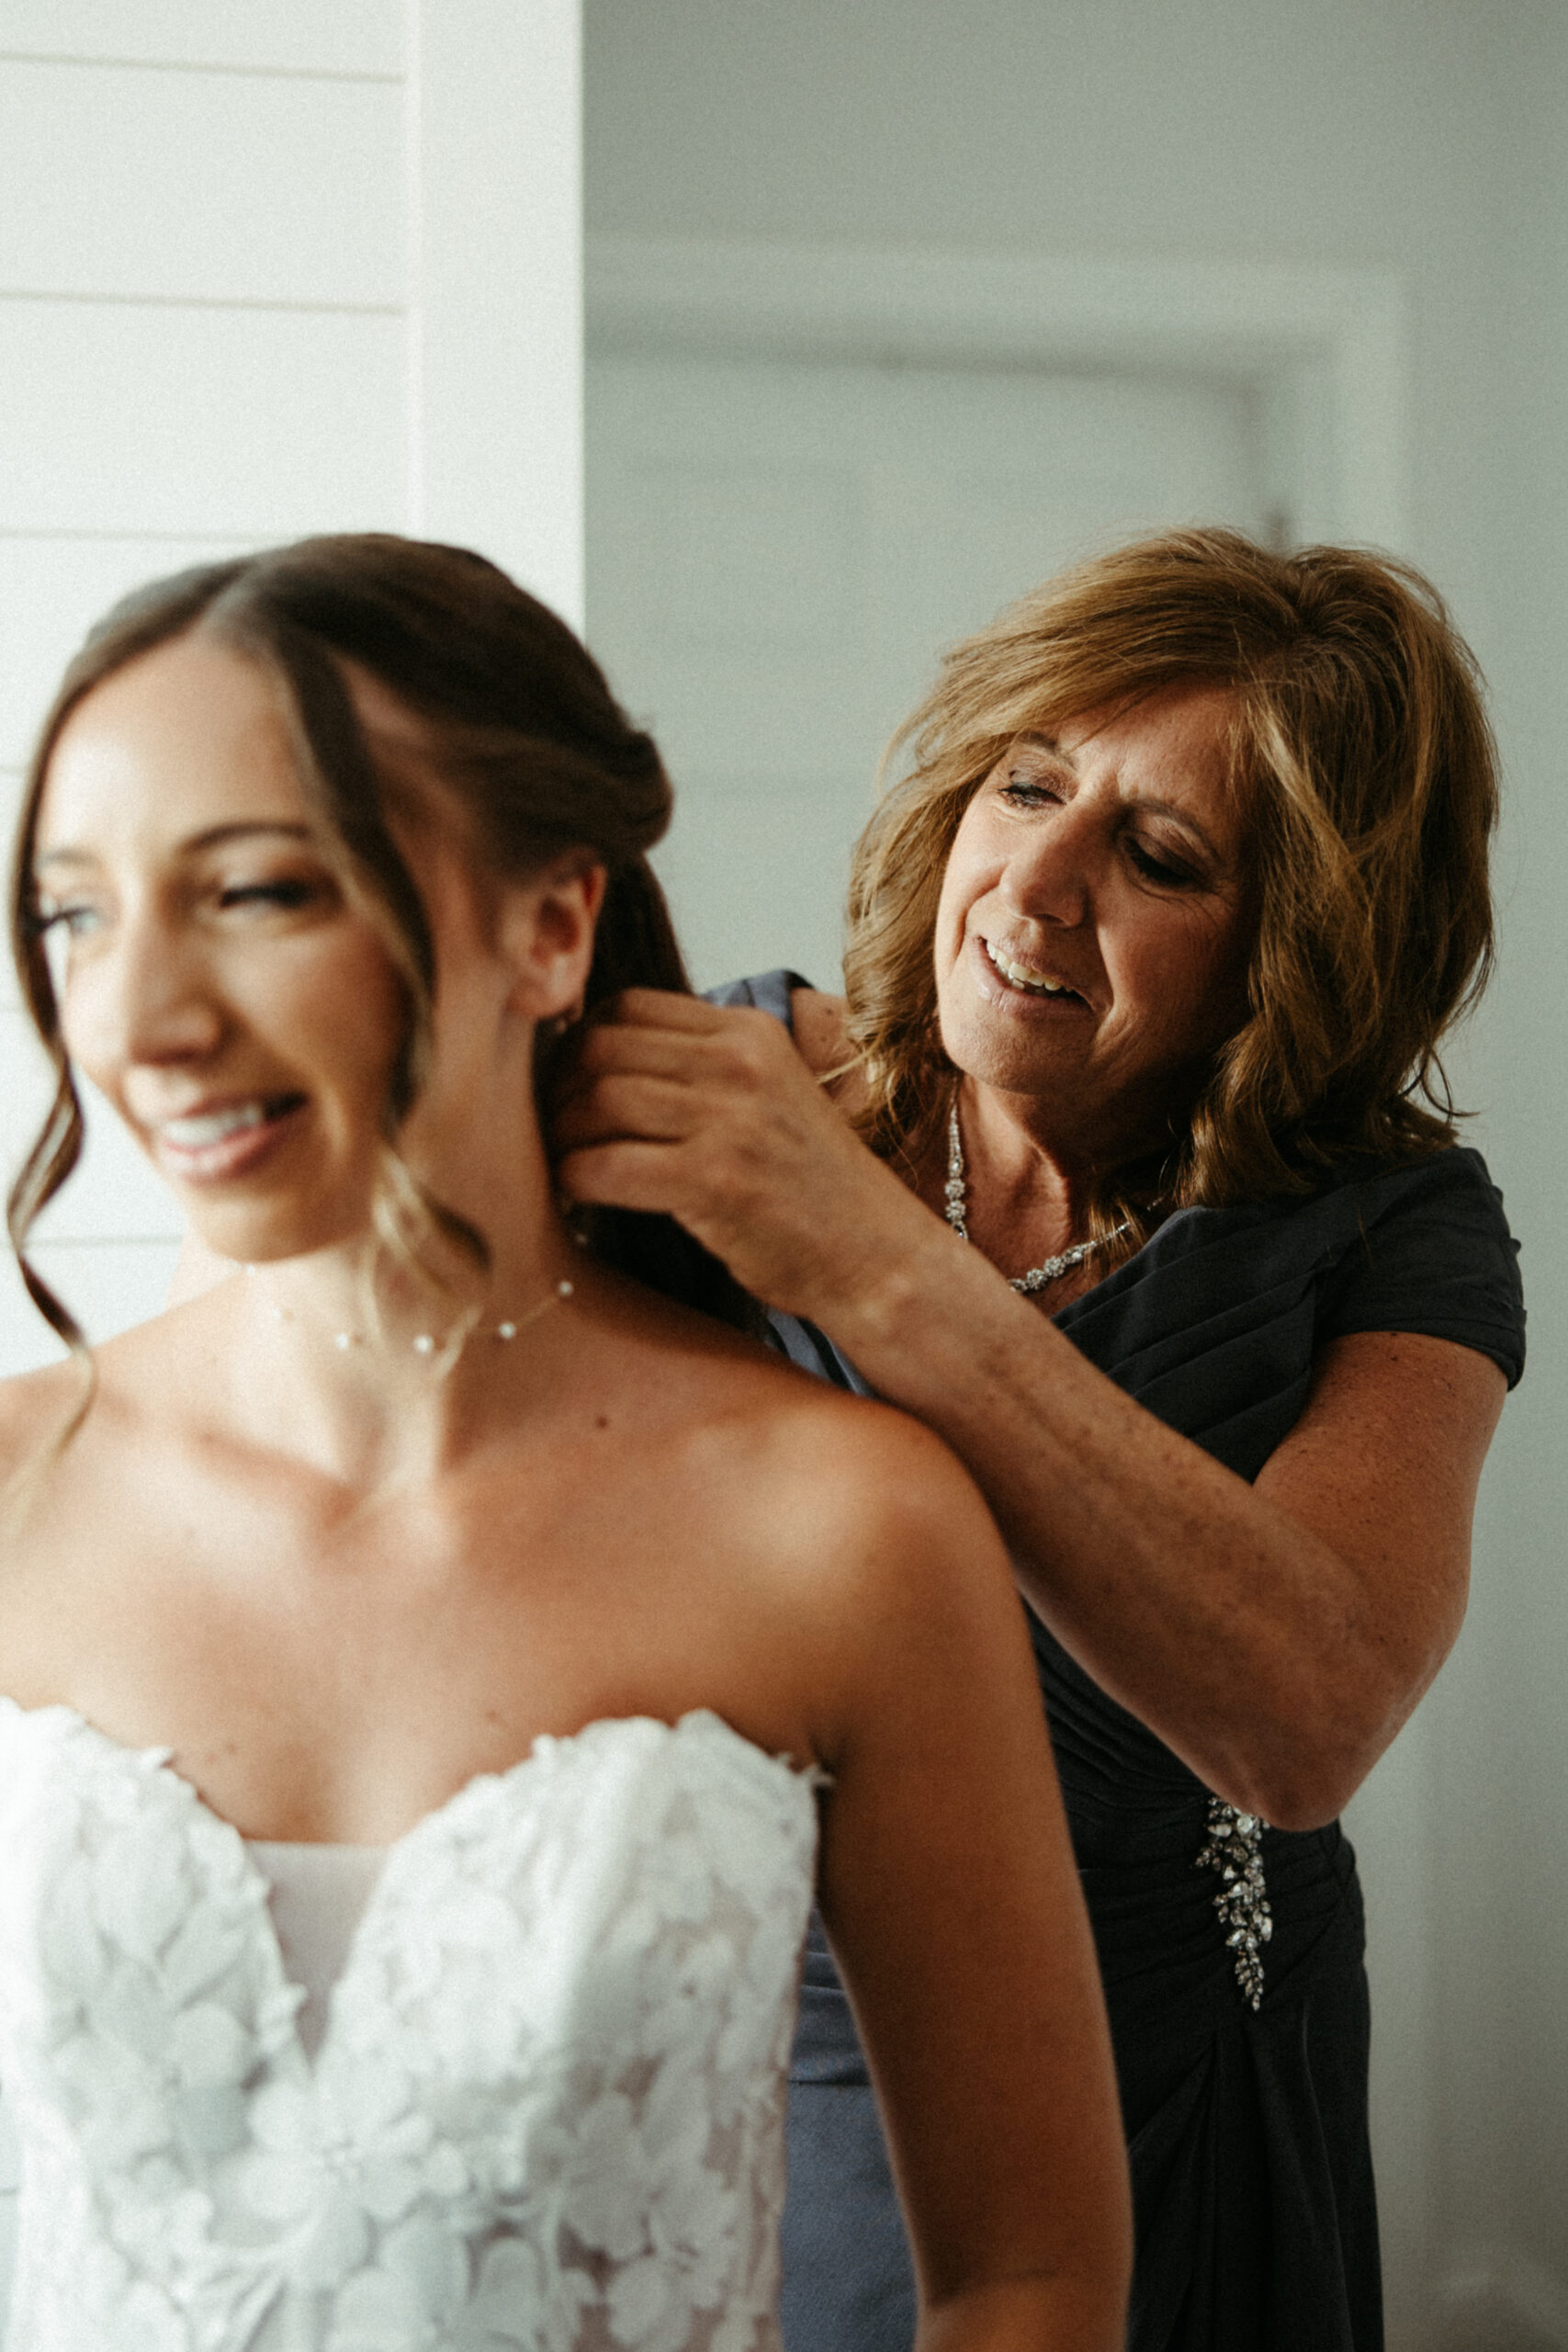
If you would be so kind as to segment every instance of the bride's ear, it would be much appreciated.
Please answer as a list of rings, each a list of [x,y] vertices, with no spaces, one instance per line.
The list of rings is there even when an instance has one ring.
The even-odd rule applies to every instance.
[[[499,944],[513,972],[507,1010],[538,1024],[574,1017],[581,1008],[592,960],[595,927],[606,888],[605,866],[584,854],[575,853],[556,860],[525,881],[508,888],[501,920]]]

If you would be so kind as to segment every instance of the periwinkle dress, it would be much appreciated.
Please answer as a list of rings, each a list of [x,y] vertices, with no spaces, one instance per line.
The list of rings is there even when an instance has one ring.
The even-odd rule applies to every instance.
[[[1289,1834],[1234,1816],[1151,1732],[1107,1696],[1031,1615],[1030,1625],[1074,1843],[1107,1993],[1134,2181],[1137,2245],[1129,2352],[1381,2352],[1382,2331],[1376,2215],[1367,2126],[1369,2022],[1361,1900],[1352,1849],[1337,1826]],[[1363,1331],[1418,1332],[1459,1342],[1491,1357],[1515,1384],[1522,1369],[1524,1317],[1516,1250],[1481,1157],[1459,1147],[1420,1162],[1361,1172],[1307,1199],[1174,1214],[1135,1257],[1055,1316],[1057,1326],[1122,1390],[1245,1478],[1253,1479],[1303,1412],[1315,1355],[1335,1337]],[[813,1921],[792,2072],[783,2313],[786,2352],[908,2352],[915,2330],[909,2261],[863,2058],[820,1926]],[[864,1394],[867,1385],[822,1334],[791,1317],[773,1317],[775,1343],[818,1375]],[[794,975],[776,971],[720,991],[719,1001],[756,1004],[787,1022]]]

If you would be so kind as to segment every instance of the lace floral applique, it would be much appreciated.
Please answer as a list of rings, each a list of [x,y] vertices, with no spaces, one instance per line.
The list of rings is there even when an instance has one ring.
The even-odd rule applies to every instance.
[[[315,2065],[304,2054],[262,1883],[241,1841],[154,1753],[133,1754],[58,1708],[31,1713],[0,1703],[0,2068],[28,2157],[10,2339],[47,2352],[776,2352],[777,2221],[783,2199],[783,2086],[816,1852],[812,1779],[759,1752],[712,1715],[599,1724],[467,1789],[391,1849],[339,1980]]]

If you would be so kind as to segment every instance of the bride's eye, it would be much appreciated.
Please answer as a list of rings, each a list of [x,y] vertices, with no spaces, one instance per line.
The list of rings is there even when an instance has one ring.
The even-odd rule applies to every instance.
[[[34,936],[43,940],[78,937],[90,930],[100,910],[86,903],[45,903],[39,905],[32,915],[29,925]]]
[[[322,900],[327,894],[325,885],[312,877],[290,876],[251,882],[230,882],[220,887],[217,903],[224,910],[254,906],[293,912]]]

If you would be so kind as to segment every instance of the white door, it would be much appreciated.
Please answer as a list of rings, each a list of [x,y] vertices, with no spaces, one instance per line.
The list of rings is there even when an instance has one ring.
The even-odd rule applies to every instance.
[[[1168,522],[1226,521],[1258,533],[1269,526],[1264,424],[1258,394],[1235,384],[1170,375],[1099,375],[590,349],[587,381],[588,630],[621,698],[656,730],[678,790],[677,822],[657,859],[698,985],[785,963],[836,989],[849,849],[872,804],[874,771],[887,737],[931,682],[936,654],[1070,558]]]

